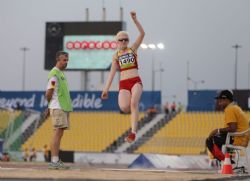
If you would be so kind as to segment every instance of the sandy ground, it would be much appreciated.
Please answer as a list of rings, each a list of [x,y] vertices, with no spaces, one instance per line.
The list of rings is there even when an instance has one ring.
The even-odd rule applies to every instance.
[[[123,167],[118,168],[115,166],[94,166],[74,164],[66,164],[72,167],[68,170],[49,170],[46,163],[35,163],[13,162],[0,162],[0,179],[11,179],[11,178],[19,180],[22,179],[35,179],[47,179],[78,180],[117,180],[117,181],[121,180],[125,181],[129,180],[140,181],[177,181],[200,180],[238,180],[239,176],[235,175],[226,175],[218,174],[218,170],[157,170],[135,169],[127,169]],[[250,177],[245,175],[244,177],[249,178]]]

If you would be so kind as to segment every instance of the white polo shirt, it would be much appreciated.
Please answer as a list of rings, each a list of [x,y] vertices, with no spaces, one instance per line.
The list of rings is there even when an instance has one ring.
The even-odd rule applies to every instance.
[[[50,78],[47,85],[47,90],[52,89],[54,89],[52,97],[50,101],[49,108],[52,109],[61,109],[60,104],[58,98],[58,81],[56,76],[54,76]],[[52,68],[55,69],[56,69],[60,71],[57,67]]]

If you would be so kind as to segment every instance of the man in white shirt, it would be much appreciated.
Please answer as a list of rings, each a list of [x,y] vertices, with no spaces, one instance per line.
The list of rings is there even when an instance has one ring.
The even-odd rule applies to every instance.
[[[46,93],[46,98],[49,104],[49,112],[52,119],[52,123],[54,128],[54,134],[52,138],[51,145],[51,157],[52,155],[51,163],[49,163],[49,169],[65,169],[70,168],[63,164],[63,163],[59,158],[60,143],[65,129],[69,129],[69,114],[72,110],[72,105],[66,78],[62,71],[66,69],[68,61],[68,53],[62,51],[56,52],[56,65],[50,72],[48,78],[48,83]]]

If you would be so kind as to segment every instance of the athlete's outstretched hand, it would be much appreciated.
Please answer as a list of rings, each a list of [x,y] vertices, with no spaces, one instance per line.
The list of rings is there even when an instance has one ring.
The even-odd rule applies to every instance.
[[[108,91],[103,91],[101,97],[103,99],[108,99]]]
[[[133,20],[136,20],[136,12],[135,11],[131,11],[130,14]]]

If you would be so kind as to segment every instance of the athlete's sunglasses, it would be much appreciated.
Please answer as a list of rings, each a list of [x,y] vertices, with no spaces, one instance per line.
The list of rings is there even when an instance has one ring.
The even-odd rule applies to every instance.
[[[119,42],[128,42],[130,40],[128,38],[124,38],[122,39],[118,39]]]

